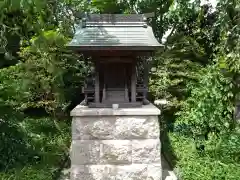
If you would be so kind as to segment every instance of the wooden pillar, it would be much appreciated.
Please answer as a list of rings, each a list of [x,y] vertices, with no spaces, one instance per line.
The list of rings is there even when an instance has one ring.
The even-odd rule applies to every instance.
[[[145,59],[144,62],[144,76],[143,74],[144,78],[143,76],[144,89],[145,88],[147,89],[145,90],[143,96],[144,94],[144,99],[147,99],[148,88],[149,76],[148,78],[149,74],[149,68],[148,59]]]
[[[102,101],[102,102],[106,100],[106,86],[104,82],[103,92]]]
[[[99,75],[99,65],[96,61],[95,66],[95,103],[99,103],[100,101],[100,94],[99,96],[100,92],[100,88]]]
[[[129,102],[128,91],[127,78],[127,70],[125,66],[124,71],[124,81],[125,85],[124,83],[125,89],[125,101],[128,102]]]
[[[135,63],[133,63],[132,66],[131,82],[131,102],[136,102],[136,70]]]

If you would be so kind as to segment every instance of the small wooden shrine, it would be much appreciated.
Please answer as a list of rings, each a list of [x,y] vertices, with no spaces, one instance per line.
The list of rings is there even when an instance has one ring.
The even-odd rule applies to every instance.
[[[86,58],[91,60],[94,65],[94,70],[91,75],[87,77],[83,91],[85,95],[85,101],[88,106],[97,108],[106,107],[112,107],[112,104],[118,104],[120,108],[131,107],[139,107],[148,103],[147,99],[149,64],[150,60],[154,52],[161,46],[154,36],[152,29],[147,22],[147,18],[142,14],[93,14],[89,15],[86,15],[76,27],[76,32],[68,47],[77,52],[83,54]]]

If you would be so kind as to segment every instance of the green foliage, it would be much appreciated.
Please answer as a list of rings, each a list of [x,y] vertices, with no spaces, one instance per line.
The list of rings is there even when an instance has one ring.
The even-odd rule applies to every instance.
[[[24,103],[24,98],[25,100],[28,96],[28,91],[24,91],[23,81],[24,83],[24,81],[22,77],[24,70],[23,64],[20,63],[20,64],[6,68],[0,69],[0,87],[1,91],[0,96],[2,101],[4,101],[5,105],[8,105],[12,107],[17,109],[21,107],[21,103]],[[11,114],[11,113],[12,112],[8,113]]]
[[[209,133],[215,133],[219,134],[226,133],[233,127],[233,113],[234,109],[233,102],[233,96],[232,89],[233,85],[230,78],[226,77],[224,72],[220,70],[217,66],[210,66],[203,70],[199,74],[199,81],[195,83],[188,84],[188,90],[190,95],[188,99],[184,103],[180,112],[177,113],[179,116],[176,122],[176,126],[181,125],[187,125],[188,128],[185,130],[195,137],[198,136],[203,136]]]
[[[92,0],[91,2],[91,6],[96,8],[100,13],[111,13],[115,14],[118,13],[122,13],[126,7],[125,5],[117,0],[107,0],[103,1],[99,0]]]
[[[187,84],[198,81],[198,72],[213,60],[213,52],[215,52],[215,47],[219,42],[220,39],[218,30],[211,27],[216,23],[217,19],[216,20],[217,13],[210,12],[209,7],[201,6],[197,3],[190,3],[186,1],[178,4],[172,4],[168,13],[165,19],[167,23],[166,25],[170,31],[168,37],[162,38],[165,39],[165,46],[163,51],[159,51],[156,55],[156,58],[153,64],[158,70],[151,76],[150,86],[151,92],[153,92],[156,98],[166,98],[170,103],[168,109],[174,113],[180,107],[182,102],[189,96],[189,94],[186,88]]]
[[[72,100],[78,98],[84,78],[88,72],[87,64],[83,62],[81,56],[67,51],[65,47],[66,38],[59,33],[54,31],[46,31],[43,35],[32,38],[31,44],[21,49],[21,55],[23,62],[11,67],[2,69],[0,71],[1,93],[1,97],[4,103],[17,109],[22,110],[30,108],[44,108],[53,115],[62,115]]]
[[[35,107],[44,107],[47,111],[51,113],[55,113],[64,111],[69,104],[75,97],[79,92],[84,79],[88,71],[87,67],[80,56],[71,52],[67,52],[64,46],[66,41],[65,37],[59,33],[54,31],[47,31],[40,36],[32,38],[30,45],[26,47],[21,49],[21,56],[24,61],[24,72],[23,76],[25,80],[25,91],[29,91],[29,95],[24,108]]]
[[[239,92],[239,85],[238,81],[239,75],[239,44],[239,31],[235,30],[240,28],[234,21],[238,14],[234,12],[234,8],[232,6],[234,15],[231,19],[229,15],[230,12],[226,12],[223,17],[226,21],[222,22],[222,19],[217,20],[216,24],[221,24],[220,29],[222,29],[221,35],[219,38],[220,42],[217,47],[217,54],[215,54],[214,64],[202,69],[199,74],[197,83],[189,83],[187,87],[190,95],[184,103],[181,111],[177,113],[179,116],[175,125],[179,125],[183,124],[189,126],[186,130],[195,137],[198,136],[206,136],[210,133],[224,134],[230,131],[234,128],[234,113],[235,105]],[[227,29],[224,27],[228,25]],[[234,22],[236,26],[233,26]]]
[[[186,91],[186,85],[190,82],[197,81],[197,72],[202,68],[204,64],[202,62],[205,57],[204,50],[193,38],[184,36],[183,34],[175,34],[169,42],[168,44],[169,46],[164,51],[157,54],[154,66],[156,67],[157,71],[152,73],[150,83],[151,92],[153,92],[156,98],[165,98],[170,101],[172,106],[179,106],[181,101],[185,99],[188,95]]]
[[[170,147],[163,142],[163,148],[166,153],[172,152],[176,157],[178,175],[183,179],[236,179],[240,176],[239,172],[233,169],[240,169],[239,160],[239,133],[235,128],[234,112],[235,106],[235,102],[239,100],[239,33],[239,1],[220,1],[216,12],[211,12],[208,6],[200,7],[197,2],[191,9],[191,5],[185,1],[175,8],[170,10],[168,14],[172,19],[168,24],[172,29],[169,36],[166,40],[164,51],[159,53],[153,65],[158,68],[151,78],[151,91],[155,94],[157,98],[165,98],[170,102],[164,109],[163,114],[164,120],[167,125],[165,131],[173,130],[182,132],[180,133],[170,133]]]
[[[205,150],[207,154],[210,158],[214,158],[226,164],[232,163],[236,163],[240,165],[240,152],[239,148],[240,144],[239,135],[240,137],[239,125],[235,130],[229,133],[226,133],[219,137],[218,137],[213,133],[209,134],[209,140],[205,142],[206,146],[206,150]]]
[[[211,179],[218,180],[224,179],[233,180],[237,180],[240,175],[240,170],[239,154],[240,152],[238,147],[240,142],[239,137],[239,132],[235,132],[235,133],[221,137],[221,141],[215,136],[207,142],[205,147],[206,151],[200,154],[196,150],[194,141],[190,138],[174,133],[169,133],[169,137],[171,142],[171,146],[172,150],[176,156],[177,160],[175,171],[180,179],[189,180],[213,180]],[[169,152],[169,147],[163,146],[165,152]],[[233,149],[230,148],[233,147]]]
[[[70,141],[70,137],[69,126],[64,122],[59,122],[59,126],[61,127],[61,131],[57,130],[53,121],[49,118],[26,118],[22,120],[17,122],[13,125],[9,126],[8,122],[13,121],[9,118],[5,123],[1,122],[0,127],[1,131],[0,142],[1,145],[0,150],[1,155],[0,166],[1,171],[0,174],[0,179],[3,180],[13,179],[24,180],[32,180],[30,179],[38,180],[47,179],[51,180],[56,172],[58,168],[60,161],[68,149]]]

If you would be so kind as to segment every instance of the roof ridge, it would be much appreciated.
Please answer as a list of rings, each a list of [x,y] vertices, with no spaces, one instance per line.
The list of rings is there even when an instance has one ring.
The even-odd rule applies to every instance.
[[[84,27],[146,27],[146,23],[144,22],[86,22],[86,26]]]
[[[86,22],[106,22],[110,23],[115,22],[145,22],[145,19],[143,14],[87,14],[85,18]]]

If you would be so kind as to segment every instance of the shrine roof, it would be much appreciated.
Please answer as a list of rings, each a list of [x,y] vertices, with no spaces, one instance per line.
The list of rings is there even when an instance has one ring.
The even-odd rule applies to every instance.
[[[75,48],[78,50],[100,50],[110,48],[128,49],[143,50],[154,50],[162,45],[158,42],[153,33],[152,27],[147,24],[145,16],[140,14],[132,14],[128,15],[120,14],[92,14],[87,16],[81,22],[75,25],[75,34],[72,40],[67,46],[71,48]]]

